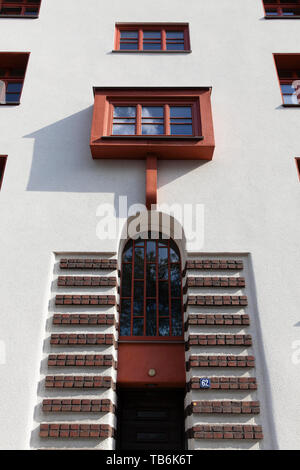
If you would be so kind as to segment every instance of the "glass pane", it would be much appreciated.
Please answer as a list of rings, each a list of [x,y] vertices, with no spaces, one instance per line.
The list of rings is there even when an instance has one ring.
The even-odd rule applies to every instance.
[[[133,336],[143,336],[144,334],[143,328],[144,324],[144,319],[142,318],[134,318],[133,323]]]
[[[293,94],[295,91],[294,87],[292,85],[288,85],[282,84],[281,87],[282,92],[288,94]]]
[[[6,94],[6,102],[19,102],[20,100],[20,94]]]
[[[147,282],[146,286],[147,294],[146,292],[147,297],[156,297],[156,265],[154,264],[147,264]]]
[[[114,117],[135,117],[136,115],[136,107],[134,106],[115,106],[114,109]]]
[[[159,43],[145,43],[144,41],[143,48],[145,50],[161,50],[161,45],[160,41]]]
[[[144,31],[143,34],[144,39],[160,39],[161,37],[161,32],[159,31]]]
[[[162,336],[168,336],[170,335],[169,320],[168,318],[160,318],[159,321],[159,335]]]
[[[181,295],[181,274],[179,265],[175,264],[176,265],[171,265],[170,271],[171,281],[171,296],[174,297],[180,297]]]
[[[184,34],[183,32],[167,31],[166,34],[167,39],[182,39],[184,38]]]
[[[166,247],[159,247],[159,265],[158,269],[159,273],[159,279],[168,279],[168,248]]]
[[[167,47],[166,45],[167,50],[183,50],[185,49],[184,44],[185,43],[167,43]]]
[[[123,299],[121,304],[120,325],[120,335],[123,336],[130,336],[130,328],[131,308],[131,300]]]
[[[191,118],[192,116],[192,111],[190,106],[170,106],[170,117],[173,118],[183,117],[184,118]]]
[[[169,315],[169,297],[168,282],[159,282],[159,316],[165,316]]]
[[[136,279],[144,279],[144,247],[135,247],[135,256],[134,265],[135,263],[134,275]]]
[[[154,241],[149,240],[148,242],[147,240],[147,261],[155,261],[156,259],[156,242]]]
[[[173,262],[179,262],[180,260],[179,251],[176,245],[171,241],[170,242],[170,261]]]
[[[171,125],[171,135],[192,135],[193,133],[192,125],[188,124],[190,125],[177,124],[179,125]]]
[[[7,91],[10,92],[21,92],[22,87],[22,83],[8,83],[7,86]]]
[[[144,282],[142,281],[135,281],[134,284],[134,299],[133,312],[134,316],[143,316],[144,314]]]
[[[133,244],[132,240],[129,240],[127,243],[123,253],[123,261],[132,261],[132,256]]]
[[[120,46],[120,50],[138,50],[138,43],[132,42],[122,43],[121,41]]]
[[[142,109],[142,117],[151,118],[149,117],[163,118],[164,116],[164,108],[161,106],[143,106]]]
[[[142,127],[142,134],[145,135],[160,135],[164,134],[164,125],[154,124],[143,124]]]
[[[135,125],[119,124],[114,124],[113,127],[113,135],[135,135]]]
[[[286,104],[298,104],[297,96],[295,95],[284,95],[283,98],[283,102]]]
[[[131,297],[131,293],[132,269],[132,264],[127,264],[123,263],[122,270],[122,296],[125,297]]]
[[[156,301],[154,300],[147,300],[146,311],[146,335],[149,336],[156,336]]]
[[[182,311],[181,300],[172,300],[172,315],[171,313],[172,319],[172,336],[181,336],[182,334]]]
[[[121,39],[128,39],[126,38],[133,39],[131,38],[136,39],[138,38],[138,31],[121,31],[121,33],[120,35]]]

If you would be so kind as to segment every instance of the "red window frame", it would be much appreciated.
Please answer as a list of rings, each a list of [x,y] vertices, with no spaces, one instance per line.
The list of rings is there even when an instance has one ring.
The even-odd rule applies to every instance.
[[[265,18],[270,19],[276,19],[280,18],[287,19],[300,19],[300,0],[291,1],[286,3],[279,0],[263,0],[263,4],[265,12]],[[285,10],[293,10],[297,13],[294,15],[289,15],[285,14]],[[271,14],[271,10],[274,11],[275,14]]]
[[[6,89],[5,98],[5,102],[0,102],[0,105],[19,105],[23,89],[27,66],[29,57],[29,53],[0,52],[0,81],[4,82]],[[20,92],[15,92],[7,90],[7,85],[16,83],[21,84]],[[7,97],[12,94],[19,95],[19,99],[15,101],[6,101]]]
[[[117,23],[115,27],[115,51],[122,52],[169,52],[181,53],[190,52],[190,42],[189,27],[188,23],[142,23],[144,24],[136,23]],[[144,39],[144,31],[159,32],[161,33],[161,49],[143,49]],[[120,49],[121,39],[121,31],[136,31],[138,34],[137,40],[133,41],[137,44],[137,49]],[[176,41],[177,40],[172,41],[167,39],[167,32],[183,32],[183,39],[184,49],[168,49],[167,44],[168,42],[172,43],[181,42],[180,40]],[[147,44],[156,44],[159,42],[154,39],[153,41],[147,40]],[[133,42],[129,39],[128,43]]]
[[[13,18],[17,17],[28,18],[37,18],[40,10],[41,0],[26,0],[12,1],[0,0],[0,17]],[[19,13],[15,11],[12,10],[19,10]],[[34,12],[29,10],[37,10]],[[9,10],[12,9],[11,13]]]
[[[187,107],[191,107],[192,134],[182,134],[182,136],[191,137],[189,136],[201,135],[201,127],[199,117],[197,113],[196,104],[194,100],[179,101],[162,99],[156,99],[149,101],[145,100],[134,100],[125,102],[123,101],[116,101],[112,100],[110,103],[109,116],[109,134],[113,137],[122,138],[123,134],[113,134],[114,106],[123,106],[136,107],[136,114],[135,121],[136,133],[132,135],[132,137],[141,136],[142,138],[155,137],[160,138],[158,137],[168,136],[176,138],[180,134],[171,134],[171,119],[180,120],[180,118],[170,118],[170,106]],[[164,116],[163,120],[164,130],[164,134],[142,134],[142,118],[142,110],[142,106],[157,106],[164,107]],[[131,135],[124,135],[125,138]]]
[[[5,169],[7,160],[7,155],[0,155],[0,191],[1,189],[4,176]]]
[[[122,300],[131,300],[130,329],[131,334],[129,336],[119,335],[119,341],[175,341],[177,340],[182,341],[184,337],[184,318],[183,297],[182,274],[181,257],[177,246],[179,258],[179,262],[171,262],[170,249],[172,243],[176,245],[172,239],[163,240],[167,245],[168,249],[168,280],[159,279],[159,248],[158,244],[162,241],[161,239],[154,240],[150,238],[144,241],[156,242],[156,257],[155,261],[148,261],[146,255],[146,243],[144,243],[144,273],[143,278],[136,278],[133,274],[135,271],[135,243],[140,240],[132,240],[132,261],[127,262],[123,261],[124,254],[127,244],[125,246],[122,255],[121,280],[120,297],[120,326],[122,322]],[[169,332],[172,333],[172,315],[171,304],[172,300],[180,300],[181,306],[182,336],[173,336],[170,334],[165,336],[159,335],[159,318],[168,318],[169,322]],[[155,300],[156,304],[156,336],[146,336],[146,310],[147,300]],[[159,283],[168,283],[168,303],[169,314],[165,316],[159,316]],[[141,315],[134,315],[134,282],[143,282],[143,311]],[[180,297],[171,295],[171,278],[170,273],[171,265],[179,265],[180,275]],[[155,290],[157,295],[154,297],[147,296],[147,265],[154,265],[155,263],[156,275],[155,281],[156,285]],[[132,267],[131,286],[131,293],[130,297],[124,296],[122,291],[123,287],[123,266],[130,263]],[[140,336],[133,336],[133,320],[136,318],[143,318],[143,330],[144,334]]]
[[[297,169],[298,177],[300,182],[300,157],[296,157],[295,160],[296,165]]]

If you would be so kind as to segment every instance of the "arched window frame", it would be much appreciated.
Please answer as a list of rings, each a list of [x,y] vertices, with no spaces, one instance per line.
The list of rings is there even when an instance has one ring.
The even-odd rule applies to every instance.
[[[183,314],[183,300],[182,269],[180,252],[175,242],[171,239],[162,239],[160,235],[159,239],[143,239],[139,238],[135,240],[129,239],[125,245],[122,255],[121,272],[120,305],[120,341],[130,340],[163,341],[183,341],[184,337]],[[143,277],[139,276],[132,276],[128,283],[130,283],[130,295],[128,296],[124,289],[125,275],[124,276],[125,266],[131,265],[131,273],[136,273],[136,248],[142,248],[144,253],[143,264]],[[161,282],[168,285],[168,301],[160,305],[168,305],[168,315],[161,315],[159,304]],[[150,335],[148,330],[149,325],[148,321],[149,310],[147,310],[148,302],[155,301],[156,334],[154,336],[153,329]],[[149,295],[147,280],[147,273],[148,265],[155,265],[155,296]],[[143,311],[137,314],[135,310],[135,283],[139,283],[144,284],[142,288],[143,294],[141,302],[143,307]],[[160,250],[166,248],[168,251],[167,264],[168,278],[162,278],[159,274],[160,268],[165,269],[167,265],[160,264],[159,256]],[[156,252],[155,259],[147,257],[147,250],[148,242],[156,244]],[[125,257],[126,251],[132,243],[132,258],[129,262]],[[143,329],[136,327],[135,323],[136,319],[143,323]],[[170,276],[177,272],[178,277],[177,280]],[[177,257],[177,261],[174,261],[174,253]],[[129,329],[129,322],[128,315],[130,315],[130,330]],[[143,334],[136,334],[139,329]],[[166,332],[167,324],[169,330],[167,335]],[[129,302],[130,304],[130,314],[129,313]],[[181,334],[177,334],[179,329]],[[178,278],[180,282],[178,287]],[[177,316],[174,314],[177,310]],[[126,278],[128,281],[128,274]]]

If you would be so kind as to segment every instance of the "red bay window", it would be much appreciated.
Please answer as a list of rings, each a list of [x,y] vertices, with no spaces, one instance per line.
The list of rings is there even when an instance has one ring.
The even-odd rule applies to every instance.
[[[21,95],[26,72],[27,65],[29,57],[29,53],[0,52],[0,105],[18,105],[20,102]]]
[[[0,17],[12,18],[16,18],[20,17],[25,18],[34,18],[38,17],[40,8],[41,0],[0,0]]]
[[[211,89],[207,87],[199,88],[150,88],[94,88],[95,101],[91,138],[91,149],[93,158],[123,158],[144,159],[148,153],[155,153],[161,159],[212,159],[214,147],[214,141],[210,97]]]
[[[300,0],[263,0],[265,11],[265,19],[291,19],[300,18]]]

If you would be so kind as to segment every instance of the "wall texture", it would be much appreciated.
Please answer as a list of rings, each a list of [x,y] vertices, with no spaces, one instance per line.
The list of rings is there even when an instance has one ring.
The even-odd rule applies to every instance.
[[[0,107],[0,153],[8,157],[0,198],[1,228],[0,336],[2,356],[0,363],[0,443],[4,449],[25,449],[30,445],[46,322],[54,252],[117,252],[119,237],[101,242],[96,235],[98,205],[105,203],[114,204],[119,218],[118,197],[127,195],[129,204],[144,203],[145,166],[143,162],[93,161],[88,147],[93,103],[92,86],[213,86],[212,103],[216,144],[214,158],[210,163],[188,162],[160,162],[158,172],[158,204],[188,203],[202,204],[204,209],[204,242],[195,251],[210,253],[248,253],[257,312],[260,328],[260,339],[268,374],[263,385],[267,389],[274,422],[271,445],[283,449],[297,448],[300,429],[300,406],[297,398],[300,382],[300,365],[292,361],[293,345],[299,338],[299,252],[298,248],[299,232],[299,182],[293,158],[298,155],[299,109],[282,109],[280,92],[272,52],[298,52],[298,21],[265,21],[261,0],[189,0],[188,7],[179,0],[154,0],[146,7],[139,0],[112,0],[103,7],[103,2],[92,0],[84,3],[72,0],[42,1],[39,20],[0,19],[0,51],[27,51],[31,53],[20,107]],[[137,55],[113,54],[114,23],[118,21],[189,22],[192,54],[177,55],[141,54]]]

